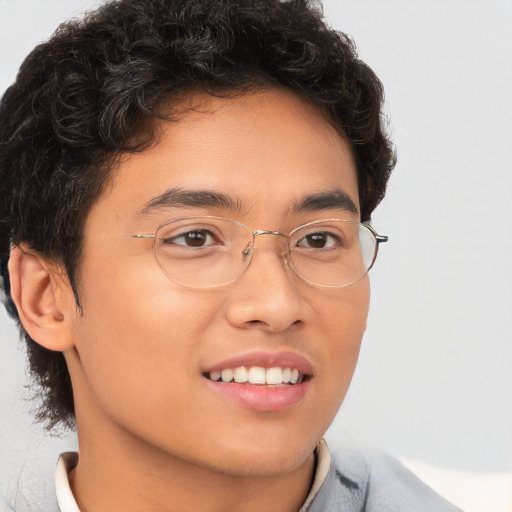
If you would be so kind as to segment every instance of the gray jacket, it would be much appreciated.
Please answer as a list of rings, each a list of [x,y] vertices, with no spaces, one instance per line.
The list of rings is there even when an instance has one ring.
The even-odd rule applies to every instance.
[[[460,512],[460,509],[449,503],[438,495],[394,458],[379,452],[363,453],[355,448],[345,448],[342,452],[342,457],[334,454],[327,477],[314,499],[306,511],[309,512]]]

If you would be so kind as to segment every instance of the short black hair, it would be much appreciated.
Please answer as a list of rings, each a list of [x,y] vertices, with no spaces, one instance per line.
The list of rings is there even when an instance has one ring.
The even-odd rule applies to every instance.
[[[51,428],[60,423],[73,426],[74,408],[70,378],[62,353],[47,350],[31,339],[21,325],[10,296],[7,263],[11,246],[26,243],[33,250],[65,267],[79,308],[79,274],[84,220],[103,190],[120,155],[143,151],[156,142],[155,119],[173,119],[173,111],[191,90],[229,97],[269,86],[290,89],[322,109],[351,146],[357,168],[361,218],[367,221],[384,195],[389,175],[395,163],[394,151],[386,133],[382,111],[383,87],[371,69],[357,57],[355,46],[349,37],[328,27],[322,17],[321,4],[306,0],[124,0],[109,2],[82,18],[62,24],[48,41],[37,46],[23,62],[16,79],[0,101],[0,255],[6,306],[19,325],[27,346],[30,372],[44,399],[37,417]]]

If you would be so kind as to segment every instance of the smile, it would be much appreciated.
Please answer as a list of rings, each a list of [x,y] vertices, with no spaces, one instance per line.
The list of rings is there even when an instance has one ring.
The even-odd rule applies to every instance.
[[[237,367],[224,369],[220,371],[212,371],[206,374],[206,377],[213,381],[227,383],[234,382],[240,384],[275,386],[292,385],[300,383],[304,380],[304,374],[296,368],[286,367],[276,367],[266,368],[258,366],[244,367],[246,366],[239,366]]]

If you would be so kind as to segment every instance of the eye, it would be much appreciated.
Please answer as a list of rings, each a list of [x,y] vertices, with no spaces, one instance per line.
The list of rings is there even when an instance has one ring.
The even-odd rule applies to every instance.
[[[212,232],[207,230],[202,229],[200,230],[192,230],[184,232],[174,236],[169,236],[165,237],[164,242],[166,244],[195,248],[210,247],[219,243]]]
[[[333,233],[325,232],[315,232],[307,235],[302,238],[297,242],[296,247],[303,247],[311,249],[328,249],[340,246],[341,244],[341,240],[339,236]]]

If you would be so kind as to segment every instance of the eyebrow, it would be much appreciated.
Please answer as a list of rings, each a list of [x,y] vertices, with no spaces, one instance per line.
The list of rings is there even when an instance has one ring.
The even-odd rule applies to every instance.
[[[150,213],[155,210],[174,207],[201,207],[237,211],[241,210],[241,203],[237,201],[225,194],[212,191],[198,190],[184,190],[180,188],[172,188],[149,200],[148,203],[136,214],[141,215]]]
[[[310,212],[334,209],[344,210],[357,215],[359,214],[358,208],[348,194],[339,189],[334,189],[332,190],[318,193],[306,196],[295,204],[292,210],[295,213],[306,211],[312,211]]]
[[[150,199],[147,203],[136,215],[142,215],[150,213],[156,210],[168,208],[192,207],[220,209],[224,209],[238,212],[242,211],[242,203],[238,199],[234,199],[229,195],[217,192],[206,190],[184,190],[180,188],[171,188],[163,193]],[[310,212],[335,209],[340,210],[344,210],[357,215],[359,213],[355,204],[348,194],[339,189],[334,189],[328,191],[307,195],[295,203],[291,211],[295,213],[306,211]]]

